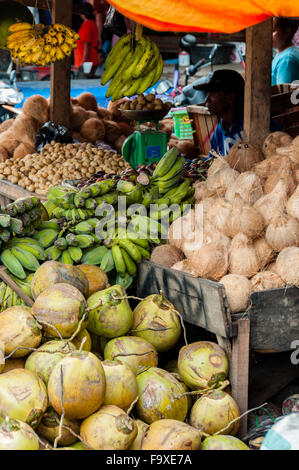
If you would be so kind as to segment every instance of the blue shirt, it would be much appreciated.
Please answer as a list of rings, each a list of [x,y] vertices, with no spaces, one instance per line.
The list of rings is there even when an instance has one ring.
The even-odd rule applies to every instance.
[[[279,53],[275,56],[272,62],[272,85],[275,85],[285,83],[291,83],[295,80],[299,80],[299,48],[295,46],[294,47],[290,47]]]
[[[227,155],[232,146],[244,138],[243,121],[243,116],[235,122],[228,131],[224,130],[221,119],[210,141],[211,149],[223,156]],[[281,129],[275,121],[271,118],[270,124],[270,128],[271,132],[277,131],[281,131]],[[212,157],[211,153],[208,157]]]

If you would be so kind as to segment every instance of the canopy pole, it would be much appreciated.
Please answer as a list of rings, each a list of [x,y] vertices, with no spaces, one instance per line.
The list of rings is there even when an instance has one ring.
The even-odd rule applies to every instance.
[[[69,128],[70,122],[70,114],[71,110],[70,105],[70,91],[71,69],[71,56],[61,60],[59,60],[51,64],[50,105],[50,120]],[[72,0],[52,0],[52,23],[61,23],[70,27],[72,26]]]
[[[271,102],[271,74],[272,52],[272,18],[263,22],[246,29],[246,61],[245,84],[244,123],[245,139],[251,144],[255,146],[260,147],[270,130]]]

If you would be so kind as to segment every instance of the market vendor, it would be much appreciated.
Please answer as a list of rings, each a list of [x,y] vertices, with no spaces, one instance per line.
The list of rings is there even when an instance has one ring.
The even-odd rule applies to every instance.
[[[296,80],[299,80],[299,48],[293,43],[293,39],[298,27],[298,21],[286,18],[277,18],[279,17],[273,19],[273,47],[277,52],[272,62],[272,85],[287,83],[291,83]]]
[[[228,69],[220,69],[208,75],[205,82],[198,85],[194,86],[195,89],[207,92],[207,96],[205,102],[211,114],[217,116],[219,123],[210,141],[211,150],[223,156],[227,155],[231,147],[236,143],[244,138],[243,124],[244,106],[244,95],[245,83],[241,74],[234,70]],[[281,130],[279,126],[271,119],[271,132]]]
[[[83,8],[84,6],[85,12],[81,17],[83,21],[78,33],[80,38],[77,42],[77,49],[74,50],[74,65],[76,69],[80,71],[82,69],[84,62],[92,62],[92,66],[90,74],[92,77],[99,63],[98,50],[99,34],[94,15],[93,6],[89,3],[85,3],[82,7]]]

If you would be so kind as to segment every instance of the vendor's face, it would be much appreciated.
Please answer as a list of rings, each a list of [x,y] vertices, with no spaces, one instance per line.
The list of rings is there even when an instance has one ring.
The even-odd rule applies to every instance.
[[[227,94],[222,91],[212,91],[208,93],[208,94],[205,102],[211,114],[221,117],[226,114],[232,105],[233,104],[233,100],[231,96],[231,94]]]
[[[287,29],[278,28],[276,19],[274,19],[273,22],[273,36],[272,34],[273,40],[273,48],[276,49],[280,50],[288,46],[291,40],[291,32],[289,28]]]

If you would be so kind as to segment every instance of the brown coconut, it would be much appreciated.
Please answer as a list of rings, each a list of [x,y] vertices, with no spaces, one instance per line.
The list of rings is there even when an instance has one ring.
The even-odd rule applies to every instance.
[[[117,139],[121,137],[122,133],[122,132],[117,123],[113,121],[105,120],[104,119],[105,131],[105,140],[106,140],[111,143],[114,143]]]
[[[99,117],[104,120],[113,120],[112,117],[112,113],[105,108],[103,107],[98,107],[97,110],[98,117]]]
[[[32,146],[25,143],[19,143],[19,144],[14,151],[13,156],[14,159],[21,159],[25,157],[26,155],[35,153],[35,148]]]
[[[255,147],[250,144],[246,142],[241,141],[241,142],[234,144],[230,150],[227,156],[227,161],[230,167],[241,173],[250,170],[253,166],[255,164],[263,160],[264,157],[260,149]]]
[[[97,112],[98,108],[97,100],[96,99],[94,95],[88,92],[85,92],[77,96],[77,102],[78,100],[80,106],[89,111],[93,111]]]
[[[10,119],[9,119],[5,121],[0,124],[0,133],[4,132],[10,128],[13,124],[14,123],[14,119],[12,118]]]
[[[260,270],[259,261],[256,252],[252,243],[247,236],[242,233],[238,233],[233,239],[231,245],[229,253],[229,270],[231,274],[237,274],[246,276],[248,278],[252,277]]]
[[[121,131],[121,135],[123,135],[127,137],[133,133],[133,128],[129,123],[122,121],[118,121],[117,124],[119,128]]]
[[[31,117],[21,114],[16,118],[14,123],[10,130],[14,133],[15,138],[20,142],[22,142],[32,146],[35,146],[36,135],[40,127],[40,125],[37,120]]]
[[[5,162],[9,157],[9,155],[7,151],[1,144],[0,142],[0,162]]]
[[[232,314],[233,313],[244,311],[247,309],[249,299],[249,295],[251,291],[251,283],[246,276],[242,275],[234,274],[228,274],[221,278],[219,282],[224,285],[229,308]]]
[[[256,239],[253,244],[257,255],[260,267],[260,269],[264,269],[264,267],[270,263],[274,258],[275,257],[275,253],[274,251],[262,236],[261,238]]]
[[[290,159],[286,157],[281,158],[280,166],[277,171],[269,175],[265,183],[264,188],[264,194],[269,194],[275,187],[279,180],[284,180],[287,185],[287,195],[290,197],[294,192],[296,188],[296,184],[295,182]]]
[[[216,242],[209,243],[194,251],[188,258],[195,269],[201,277],[216,281],[220,279],[227,273],[228,269],[228,251],[224,243],[220,241]]]
[[[267,158],[275,154],[277,148],[280,147],[286,146],[291,144],[292,140],[291,136],[284,132],[280,131],[276,131],[269,134],[264,141],[262,148],[262,151],[265,157]]]
[[[73,109],[71,116],[71,127],[75,130],[79,131],[82,125],[88,118],[88,113],[85,109],[80,106],[74,106]]]
[[[121,154],[123,144],[125,141],[127,137],[125,135],[121,135],[113,144],[113,146],[118,153]]]
[[[6,150],[11,157],[19,144],[19,141],[16,139],[12,130],[8,130],[0,134],[0,143]]]
[[[27,116],[36,119],[41,125],[45,124],[48,120],[49,116],[49,107],[47,99],[40,95],[33,95],[27,99],[24,104],[22,109],[25,116]]]
[[[88,119],[94,118],[99,119],[99,117],[97,113],[97,112],[89,110],[88,112],[87,110]]]
[[[175,269],[192,275],[195,277],[199,277],[199,275],[188,259],[184,259],[180,261],[179,261],[172,266],[170,267],[173,269]]]
[[[86,139],[90,142],[95,142],[99,140],[103,140],[103,139],[105,135],[105,126],[103,121],[99,119],[92,118],[87,120],[86,120],[83,124],[80,129],[80,133],[82,137]]]
[[[170,245],[162,245],[155,247],[151,255],[150,261],[154,263],[162,265],[167,267],[171,267],[176,263],[179,261],[183,260],[185,258],[183,252],[179,249],[174,246]]]
[[[115,102],[110,101],[107,108],[112,114],[112,119],[113,121],[126,120],[122,114],[119,110],[119,108],[120,104],[128,100],[126,99],[128,98],[122,98],[122,99],[114,101]]]

